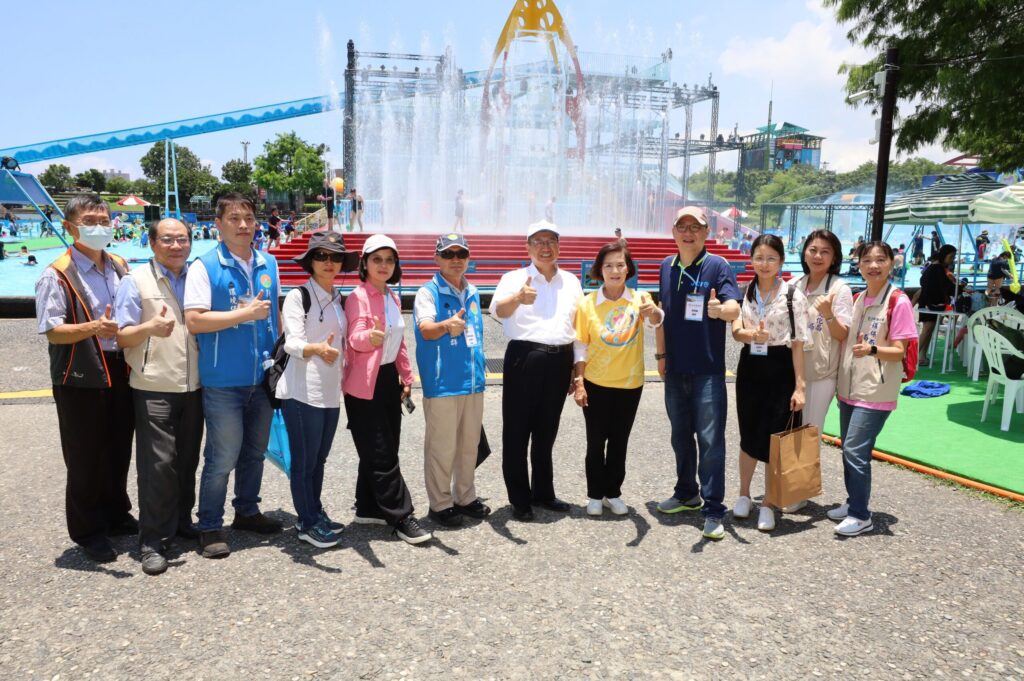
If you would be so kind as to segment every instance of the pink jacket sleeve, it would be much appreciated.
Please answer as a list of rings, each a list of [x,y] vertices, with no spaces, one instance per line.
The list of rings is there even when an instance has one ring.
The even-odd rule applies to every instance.
[[[373,314],[369,298],[364,288],[360,286],[354,289],[346,301],[345,309],[348,326],[348,342],[352,349],[358,352],[372,352],[378,349],[369,342],[369,332],[372,327]]]

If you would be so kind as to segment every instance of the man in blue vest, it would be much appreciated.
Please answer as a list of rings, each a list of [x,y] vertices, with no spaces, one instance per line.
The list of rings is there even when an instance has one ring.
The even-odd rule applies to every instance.
[[[252,248],[252,240],[256,230],[255,207],[249,199],[238,193],[227,193],[218,200],[215,219],[222,243],[195,261],[188,270],[184,299],[185,319],[188,330],[196,336],[199,350],[199,372],[207,434],[199,492],[198,514],[201,554],[209,558],[222,558],[231,552],[222,526],[229,474],[235,471],[233,529],[269,534],[281,531],[281,524],[261,514],[259,507],[264,455],[268,443],[272,408],[262,382],[279,330],[278,294],[279,288],[276,260]]]
[[[464,516],[483,518],[491,512],[477,497],[474,481],[478,447],[481,431],[485,377],[485,361],[483,349],[483,320],[478,291],[465,278],[470,256],[469,246],[462,234],[450,233],[438,238],[434,253],[440,271],[417,292],[414,305],[417,367],[423,387],[426,427],[424,440],[425,466],[424,474],[430,507],[429,516],[433,521],[446,526],[460,525]]]

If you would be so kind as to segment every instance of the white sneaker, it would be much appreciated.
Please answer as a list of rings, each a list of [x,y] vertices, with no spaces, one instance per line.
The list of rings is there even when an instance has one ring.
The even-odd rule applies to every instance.
[[[386,526],[387,522],[385,519],[371,516],[363,516],[355,515],[353,521],[355,524],[370,525],[377,525]]]
[[[735,503],[732,513],[734,518],[745,519],[750,516],[752,508],[752,502],[749,496],[740,496]]]
[[[831,509],[826,512],[827,517],[832,520],[839,521],[847,518],[849,508],[848,504],[844,503],[838,507]]]
[[[873,530],[873,523],[871,519],[865,520],[860,520],[853,517],[847,517],[834,528],[835,533],[844,536],[856,536]]]
[[[628,513],[628,506],[618,497],[614,498],[603,498],[603,505],[611,510],[616,515],[624,515]]]
[[[783,507],[782,512],[785,513],[795,513],[801,510],[807,506],[808,502],[807,500],[803,500],[795,503],[791,505]]]
[[[760,508],[757,524],[757,529],[764,532],[769,532],[775,530],[776,522],[774,509],[764,506]]]
[[[586,508],[587,514],[591,516],[601,516],[603,512],[603,505],[601,500],[592,498],[588,500]]]
[[[718,541],[724,538],[725,534],[724,528],[721,519],[707,518],[705,520],[702,536],[713,541]]]

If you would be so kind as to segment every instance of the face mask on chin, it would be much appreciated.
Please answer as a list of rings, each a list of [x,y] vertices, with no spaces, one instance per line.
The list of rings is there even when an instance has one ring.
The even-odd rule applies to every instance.
[[[113,233],[112,228],[108,225],[89,226],[83,225],[79,227],[79,236],[77,241],[83,245],[93,250],[103,250],[112,239]]]

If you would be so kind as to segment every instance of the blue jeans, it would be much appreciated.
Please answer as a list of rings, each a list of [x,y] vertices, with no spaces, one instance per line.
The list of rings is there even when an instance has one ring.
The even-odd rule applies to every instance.
[[[673,496],[680,501],[690,500],[699,494],[704,500],[703,513],[706,517],[718,519],[724,517],[725,507],[723,503],[725,483],[725,431],[727,400],[724,374],[683,374],[667,373],[665,377],[665,405],[671,425],[671,441],[676,461],[677,482]]]
[[[871,467],[872,453],[877,437],[891,412],[854,406],[838,401],[840,420],[844,470],[844,479],[847,492],[848,515],[859,520],[869,520],[871,516],[868,507],[871,489]]]
[[[282,411],[287,429],[291,458],[290,485],[292,497],[299,523],[303,529],[309,529],[316,525],[323,509],[321,500],[325,463],[331,448],[339,420],[340,408],[323,408],[312,406],[295,399],[284,399],[282,403]]]
[[[206,421],[206,442],[204,450],[204,463],[200,481],[198,516],[198,530],[203,531],[222,529],[229,474],[235,472],[233,507],[238,515],[252,515],[258,513],[265,451],[268,445],[272,408],[265,390],[261,385],[224,388],[203,387],[203,408]]]

